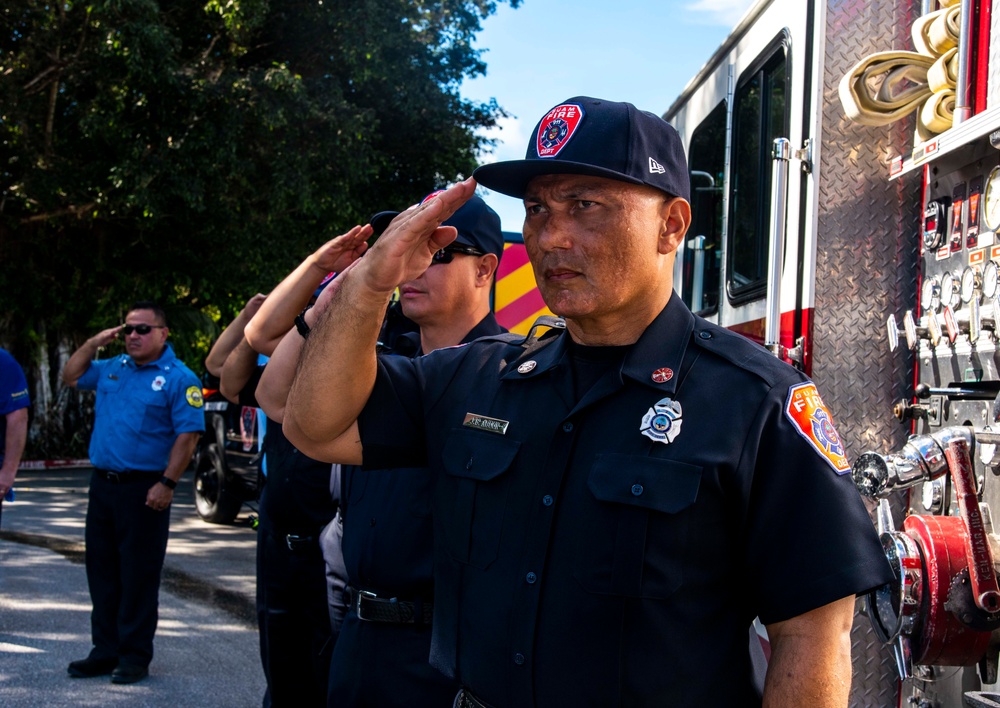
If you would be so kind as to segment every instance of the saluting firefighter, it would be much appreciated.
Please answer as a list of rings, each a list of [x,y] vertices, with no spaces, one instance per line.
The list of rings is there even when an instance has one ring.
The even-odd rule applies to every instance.
[[[155,303],[144,301],[132,305],[123,324],[105,330],[90,338],[68,359],[62,378],[67,386],[96,391],[95,418],[89,453],[94,468],[89,492],[85,534],[87,576],[93,607],[91,618],[93,647],[86,658],[69,663],[68,674],[77,679],[111,674],[112,683],[134,683],[147,677],[158,616],[158,593],[168,536],[170,507],[176,485],[187,466],[204,427],[202,392],[198,378],[177,358],[167,340],[169,332],[164,311]],[[110,359],[95,360],[98,350],[123,336],[126,353]]]
[[[525,159],[483,166],[470,178],[396,218],[376,244],[348,273],[307,341],[287,402],[283,429],[296,446],[315,457],[378,469],[425,464],[434,471],[435,593],[431,662],[463,685],[455,706],[505,708],[581,706],[759,706],[747,645],[749,624],[758,615],[771,636],[771,653],[762,702],[776,706],[846,706],[851,679],[850,638],[855,595],[892,580],[879,539],[852,481],[843,446],[811,381],[749,340],[692,314],[673,290],[674,259],[690,224],[690,179],[680,136],[665,120],[627,104],[577,96],[551,109],[535,126]],[[551,311],[565,318],[566,329],[536,342],[504,334],[412,359],[374,355],[378,317],[395,287],[423,271],[456,232],[440,223],[471,196],[478,182],[524,203],[523,238],[541,294]]]

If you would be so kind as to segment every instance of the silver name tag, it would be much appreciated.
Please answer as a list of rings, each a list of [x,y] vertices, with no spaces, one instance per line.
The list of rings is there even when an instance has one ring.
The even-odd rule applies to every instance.
[[[471,413],[466,413],[463,425],[469,427],[500,434],[505,434],[509,425],[509,421],[502,420]]]

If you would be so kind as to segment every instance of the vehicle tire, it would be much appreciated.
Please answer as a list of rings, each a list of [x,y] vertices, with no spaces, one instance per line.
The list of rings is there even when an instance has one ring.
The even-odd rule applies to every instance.
[[[194,494],[196,510],[201,518],[208,522],[224,524],[232,523],[236,518],[242,505],[242,501],[239,495],[233,493],[231,487],[239,481],[230,478],[225,468],[222,456],[216,444],[209,444],[205,451],[205,458],[194,476]]]

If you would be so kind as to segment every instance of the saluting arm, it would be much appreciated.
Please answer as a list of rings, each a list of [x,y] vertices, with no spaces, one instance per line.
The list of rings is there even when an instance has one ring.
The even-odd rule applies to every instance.
[[[255,351],[270,356],[284,335],[293,325],[294,319],[309,302],[316,288],[331,271],[340,272],[363,254],[367,248],[366,240],[371,236],[372,230],[369,225],[359,225],[327,242],[308,257],[274,288],[263,305],[245,328],[245,337]]]
[[[470,179],[455,185],[420,205],[407,210],[397,217],[368,253],[338,279],[342,282],[307,340],[286,403],[283,429],[289,440],[307,455],[349,432],[372,392],[377,372],[375,348],[383,314],[392,293],[399,284],[419,276],[428,267],[435,252],[454,240],[457,234],[454,228],[439,226],[473,195],[476,183]]]
[[[71,356],[64,368],[62,375],[62,380],[67,386],[75,387],[77,382],[89,368],[91,363],[100,348],[105,346],[117,338],[122,326],[115,327],[104,330],[85,341]]]

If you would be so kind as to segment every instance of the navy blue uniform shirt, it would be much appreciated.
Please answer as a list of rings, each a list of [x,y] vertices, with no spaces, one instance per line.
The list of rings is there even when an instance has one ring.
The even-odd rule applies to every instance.
[[[432,473],[427,468],[413,468],[367,471],[355,466],[344,467],[344,486],[342,506],[344,525],[342,548],[349,580],[356,588],[397,596],[404,601],[419,598],[431,600],[433,581],[433,529],[431,519],[431,491],[433,483]],[[466,343],[482,337],[504,332],[491,312],[462,341]],[[419,354],[419,338],[411,349],[413,357]]]
[[[97,468],[120,472],[128,470],[161,471],[166,468],[172,446],[180,433],[204,431],[202,389],[199,379],[175,355],[171,346],[167,343],[159,359],[138,367],[126,353],[110,359],[93,361],[77,382],[78,390],[97,390],[93,433],[89,450],[90,462]]]
[[[827,419],[810,433],[793,424],[799,393],[812,387],[805,376],[746,339],[694,316],[675,295],[624,357],[624,363],[609,370],[577,402],[564,332],[526,353],[510,334],[412,359],[381,357],[375,389],[359,420],[366,468],[427,464],[434,471],[435,587],[432,662],[496,708],[584,706],[759,706],[751,684],[746,631],[755,615],[766,624],[790,618],[889,581],[892,575],[869,517],[842,460],[836,465],[814,445],[838,441]]]

